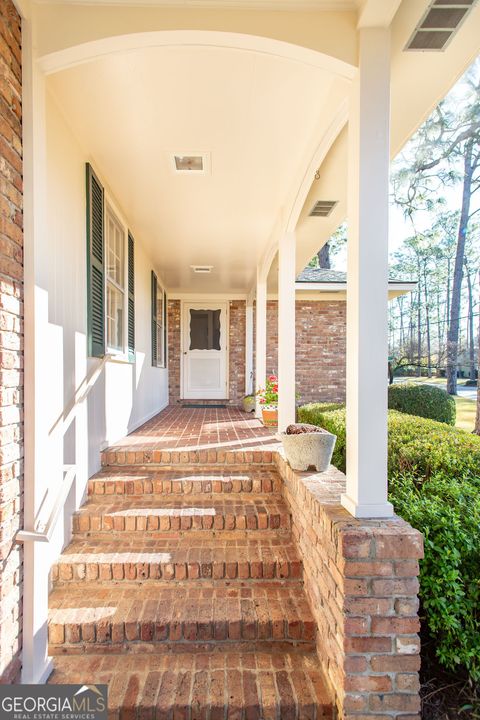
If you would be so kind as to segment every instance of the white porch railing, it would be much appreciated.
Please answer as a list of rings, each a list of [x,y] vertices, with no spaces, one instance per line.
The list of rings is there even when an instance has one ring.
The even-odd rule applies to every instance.
[[[46,681],[52,669],[52,662],[48,655],[48,604],[49,576],[52,559],[48,546],[53,537],[60,518],[65,514],[66,504],[77,479],[78,465],[76,455],[74,464],[63,465],[62,480],[57,482],[52,488],[48,487],[33,521],[29,521],[29,527],[20,529],[16,534],[15,541],[24,544],[24,590],[22,683],[42,683]],[[105,355],[90,375],[86,377],[49,431],[49,437],[57,436],[63,438],[77,416],[80,406],[87,398],[103,370],[107,361],[112,359],[112,355]]]

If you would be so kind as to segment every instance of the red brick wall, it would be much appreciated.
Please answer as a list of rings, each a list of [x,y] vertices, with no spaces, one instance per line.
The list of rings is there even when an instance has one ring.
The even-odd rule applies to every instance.
[[[181,304],[180,300],[169,300],[167,305],[168,351],[168,365],[169,387],[169,402],[173,404],[177,403],[180,397],[180,364],[181,342]]]
[[[246,350],[245,346],[246,334],[246,301],[230,301],[229,306],[230,323],[229,324],[229,399],[232,404],[240,404],[245,394],[245,354]]]
[[[316,401],[341,402],[345,401],[346,309],[346,303],[341,301],[321,302],[298,300],[296,304],[296,381],[300,404]],[[230,404],[240,404],[245,392],[245,344],[246,302],[236,300],[229,303],[230,322],[229,327],[229,368]],[[176,403],[180,398],[180,300],[170,300],[168,306],[169,375],[170,403]],[[277,322],[277,301],[268,301],[267,306],[267,374],[275,373],[277,369],[278,337]]]
[[[22,464],[23,452],[22,440],[23,330],[22,324],[23,306],[22,138],[21,115],[21,25],[18,13],[10,0],[0,0],[0,272],[0,569],[0,596],[1,612],[0,635],[0,682],[9,683],[18,680],[20,669],[22,606],[22,548],[14,542],[15,533],[22,526],[23,490]]]
[[[376,717],[383,720],[417,720],[420,709],[418,671],[420,667],[420,656],[418,608],[418,560],[423,554],[423,540],[421,534],[399,518],[375,521],[355,520],[340,504],[340,495],[345,489],[345,476],[334,469],[317,477],[295,473],[276,452],[273,458],[284,480],[284,494],[292,514],[293,534],[303,560],[305,588],[318,626],[317,647],[323,670],[335,697],[340,720],[364,720]]]
[[[297,391],[300,396],[299,404],[322,401],[333,402],[343,402],[345,398],[346,320],[346,303],[341,301],[320,302],[316,301],[296,300],[296,381]],[[276,301],[267,301],[267,374],[274,373],[278,370],[278,305]]]

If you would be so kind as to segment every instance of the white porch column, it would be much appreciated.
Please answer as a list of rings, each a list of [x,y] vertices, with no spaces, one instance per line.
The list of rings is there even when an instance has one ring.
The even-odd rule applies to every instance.
[[[266,277],[262,277],[261,273],[257,269],[256,298],[256,324],[255,328],[256,334],[256,341],[255,348],[256,352],[255,361],[255,390],[256,392],[261,388],[265,386],[266,372],[266,324],[267,292]],[[256,417],[261,418],[261,407],[257,397],[256,406]]]
[[[52,365],[49,329],[48,296],[41,281],[41,273],[50,260],[42,252],[42,238],[46,231],[46,142],[45,79],[36,65],[31,20],[24,19],[22,32],[23,58],[24,189],[24,228],[25,250],[24,270],[25,300],[25,420],[24,530],[34,531],[37,517],[50,485],[57,481],[55,466],[56,457],[48,432],[50,416],[47,409],[52,407],[51,389],[47,380],[58,369]],[[53,669],[52,661],[48,656],[48,578],[51,565],[51,549],[49,543],[30,541],[24,543],[22,683],[44,683]]]
[[[296,241],[295,232],[283,234],[280,240],[279,247],[278,302],[278,372],[279,390],[278,413],[278,429],[280,433],[290,424],[295,422],[295,283]]]
[[[387,500],[387,366],[388,344],[387,315],[388,289],[388,239],[390,71],[390,32],[387,27],[360,29],[360,74],[353,83],[349,120],[348,255],[347,294],[347,488],[342,500],[343,506],[355,517],[387,517],[393,514],[393,507]]]
[[[253,305],[251,301],[247,299],[246,306],[246,327],[245,350],[245,395],[250,395],[253,391],[253,377],[252,379],[253,371]]]

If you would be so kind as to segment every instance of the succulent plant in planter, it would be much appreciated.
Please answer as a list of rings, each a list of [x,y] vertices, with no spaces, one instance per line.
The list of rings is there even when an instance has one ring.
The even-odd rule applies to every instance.
[[[255,396],[253,395],[248,395],[243,398],[243,408],[245,412],[250,413],[248,412],[253,412],[255,409],[256,403]]]
[[[287,460],[293,470],[307,471],[311,466],[315,468],[317,472],[323,472],[328,469],[336,442],[336,436],[317,426],[297,423],[287,426],[285,433],[281,433],[281,438]]]

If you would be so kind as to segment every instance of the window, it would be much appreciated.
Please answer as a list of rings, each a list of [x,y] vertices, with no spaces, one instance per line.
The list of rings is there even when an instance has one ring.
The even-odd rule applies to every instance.
[[[152,365],[156,367],[166,368],[166,296],[165,292],[159,283],[156,275],[152,270]]]
[[[135,298],[134,265],[134,239],[106,200],[104,188],[90,165],[87,163],[87,270],[88,292],[88,352],[90,356],[103,357],[107,351],[126,354],[132,362],[135,358]]]
[[[125,230],[107,204],[106,221],[106,251],[107,315],[107,347],[120,352],[124,352],[125,284]]]
[[[220,350],[220,316],[221,310],[200,310],[190,309],[190,350]]]

